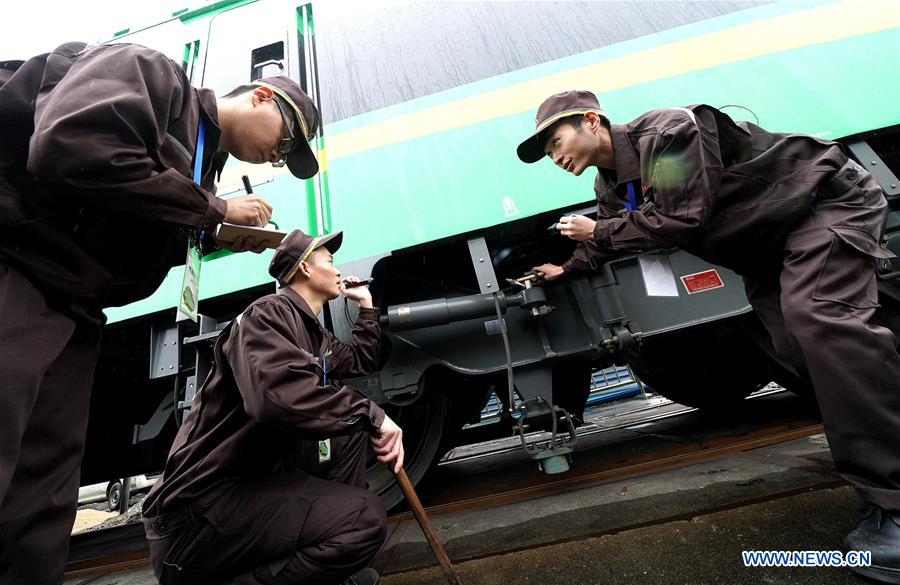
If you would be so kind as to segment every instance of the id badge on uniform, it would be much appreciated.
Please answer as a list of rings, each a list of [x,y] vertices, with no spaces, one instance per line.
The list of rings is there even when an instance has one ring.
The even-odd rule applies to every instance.
[[[198,318],[199,286],[200,277],[201,260],[199,247],[195,237],[191,237],[187,252],[180,298],[178,305],[178,313],[176,317],[176,322],[184,320],[189,318],[197,323]]]
[[[200,244],[203,238],[202,230],[199,234],[195,231],[189,239],[180,297],[177,305],[176,322],[182,321],[189,318],[196,323],[198,320],[199,286],[201,262],[201,253]],[[201,117],[198,123],[197,143],[193,166],[193,181],[199,185],[201,184],[204,147],[205,139],[205,126]]]
[[[330,462],[331,458],[331,452],[330,437],[329,439],[319,440],[318,445],[319,463],[323,463]]]

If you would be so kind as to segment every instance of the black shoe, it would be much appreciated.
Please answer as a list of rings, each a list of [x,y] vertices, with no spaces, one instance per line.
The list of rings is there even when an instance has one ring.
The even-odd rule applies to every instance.
[[[344,581],[342,585],[378,585],[380,582],[380,577],[377,571],[371,568],[364,568]]]
[[[869,578],[885,583],[900,584],[900,513],[886,511],[873,505],[868,505],[864,513],[864,518],[856,529],[845,538],[844,544],[847,551],[871,551],[871,565],[867,567],[850,567],[854,572]]]

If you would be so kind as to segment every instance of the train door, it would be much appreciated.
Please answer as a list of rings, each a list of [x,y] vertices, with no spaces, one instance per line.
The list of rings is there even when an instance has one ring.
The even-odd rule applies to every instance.
[[[268,76],[285,75],[296,81],[313,100],[321,112],[312,3],[298,4],[294,2],[245,4],[219,13],[209,19],[207,44],[199,84],[215,91],[217,96],[225,95],[234,88]],[[301,184],[287,173],[287,168],[275,169],[267,165],[250,165],[231,159],[222,174],[219,194],[226,196],[240,188],[240,175],[247,174],[255,188],[276,207],[274,219],[284,229],[299,228],[316,235],[331,232],[331,222],[323,130],[320,122],[312,147],[320,165],[320,173]]]

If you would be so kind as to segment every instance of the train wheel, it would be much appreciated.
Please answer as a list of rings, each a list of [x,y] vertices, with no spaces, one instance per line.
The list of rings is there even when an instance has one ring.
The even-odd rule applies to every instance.
[[[123,485],[120,480],[116,480],[110,483],[107,488],[107,505],[109,510],[114,512],[119,510],[123,493]]]
[[[678,403],[714,412],[726,411],[737,407],[750,394],[771,381],[769,361],[747,334],[738,327],[712,325],[647,339],[642,349],[626,358],[638,377],[656,392]]]
[[[404,468],[412,484],[416,485],[425,475],[441,454],[441,446],[448,427],[448,405],[446,393],[440,392],[426,392],[420,400],[407,406],[399,407],[388,406],[385,411],[403,430],[403,440],[405,452]],[[387,510],[403,501],[403,495],[392,473],[385,464],[378,462],[370,448],[367,465],[367,480],[369,489],[380,496]]]

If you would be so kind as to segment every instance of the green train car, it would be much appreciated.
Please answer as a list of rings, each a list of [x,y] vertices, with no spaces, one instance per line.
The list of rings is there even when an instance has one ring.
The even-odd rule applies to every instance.
[[[324,122],[314,143],[322,172],[303,183],[279,169],[230,161],[218,185],[221,197],[241,193],[240,175],[248,175],[255,190],[274,205],[273,219],[283,231],[299,227],[310,233],[346,232],[337,260],[343,273],[373,278],[375,302],[388,313],[393,353],[381,371],[365,379],[346,380],[385,406],[406,431],[407,469],[415,482],[455,440],[460,427],[477,415],[493,390],[506,398],[509,374],[535,428],[554,418],[565,427],[569,419],[546,405],[555,404],[577,415],[586,396],[591,369],[626,362],[659,393],[703,408],[727,408],[773,378],[798,392],[806,386],[775,358],[749,307],[739,276],[677,250],[617,260],[594,273],[535,287],[516,280],[537,263],[565,260],[573,245],[547,229],[564,211],[594,212],[592,176],[570,177],[546,164],[522,165],[514,148],[531,131],[536,106],[550,93],[578,87],[596,92],[613,122],[625,122],[649,109],[703,102],[772,130],[842,140],[894,198],[900,193],[900,104],[895,83],[900,76],[900,8],[894,1],[530,2],[353,2],[286,0],[226,0],[179,11],[161,23],[121,31],[107,42],[133,42],[159,49],[183,65],[193,82],[221,93],[265,75],[286,74],[297,80],[318,104]],[[204,258],[199,299],[200,323],[174,322],[183,268],[174,268],[159,290],[147,300],[110,310],[94,391],[82,483],[160,470],[177,426],[208,366],[208,347],[220,329],[252,300],[275,290],[266,270],[270,255],[216,253]],[[323,321],[339,336],[347,336],[355,308],[339,299],[328,306]],[[389,473],[373,464],[369,484],[390,504],[400,499]],[[894,280],[882,280],[884,319],[893,322],[900,289]],[[683,278],[715,272],[721,285],[688,295]],[[671,297],[650,294],[655,269],[668,277]],[[564,453],[569,440],[560,432],[558,453]],[[900,228],[894,213],[887,236]]]

